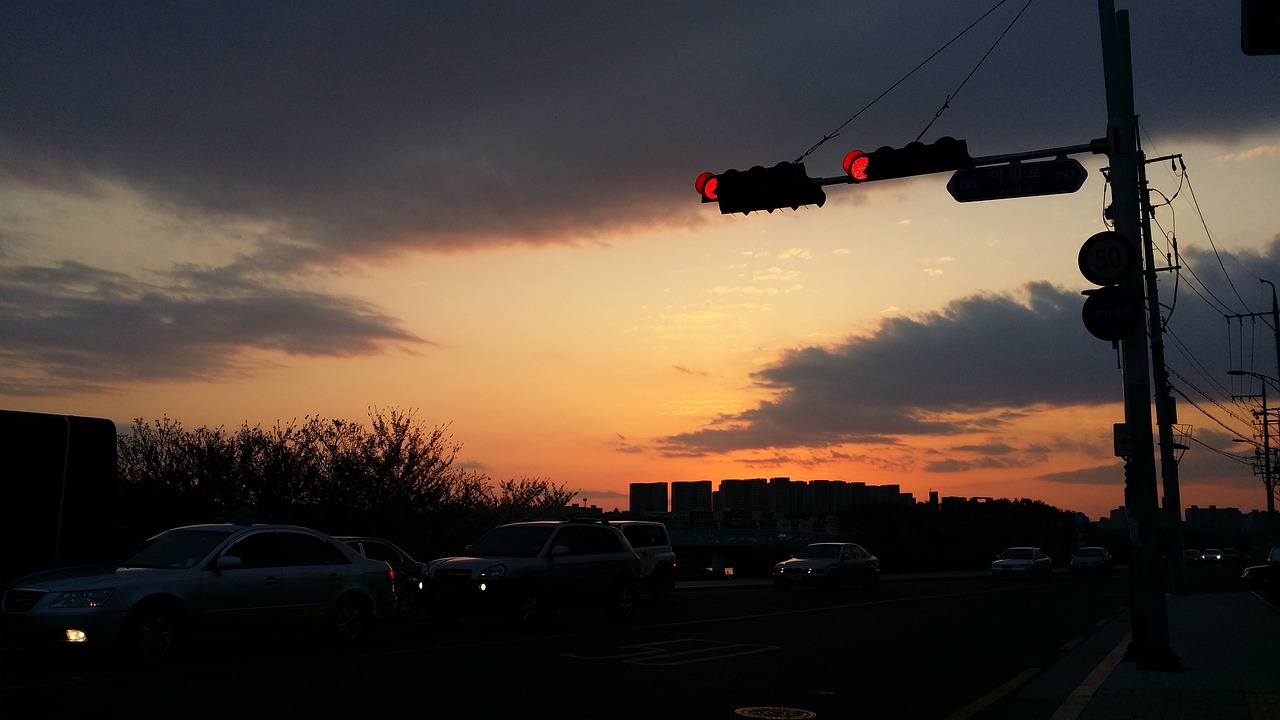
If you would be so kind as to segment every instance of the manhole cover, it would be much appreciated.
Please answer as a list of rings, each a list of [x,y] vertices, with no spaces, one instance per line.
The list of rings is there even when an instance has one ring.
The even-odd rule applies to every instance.
[[[805,720],[818,717],[816,713],[803,709],[780,707],[748,707],[735,710],[736,715],[751,718],[759,718],[771,720]]]

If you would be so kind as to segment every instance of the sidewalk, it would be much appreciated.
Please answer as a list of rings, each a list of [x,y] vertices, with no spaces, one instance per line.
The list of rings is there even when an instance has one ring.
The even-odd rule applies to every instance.
[[[1110,633],[1099,633],[1105,643],[1123,630],[1124,634],[1114,648],[1064,700],[1051,720],[1280,720],[1280,609],[1252,591],[1167,596],[1170,647],[1185,670],[1178,672],[1139,670],[1136,663],[1122,660],[1129,643],[1127,613]],[[1030,698],[1052,686],[1051,674],[1043,681],[1030,683],[1018,695]]]

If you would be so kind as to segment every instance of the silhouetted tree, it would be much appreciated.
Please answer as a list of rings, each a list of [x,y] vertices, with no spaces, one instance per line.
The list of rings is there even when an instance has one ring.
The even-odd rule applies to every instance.
[[[230,518],[242,508],[250,508],[258,521],[309,525],[335,534],[368,534],[389,537],[425,559],[461,548],[495,523],[534,517],[553,517],[575,494],[543,480],[522,478],[505,481],[496,488],[486,475],[453,466],[461,447],[442,425],[429,430],[417,422],[412,411],[372,409],[368,428],[358,423],[312,417],[266,429],[244,425],[234,433],[209,428],[187,431],[175,420],[136,421],[132,432],[119,434],[118,449],[122,496],[119,526],[126,539],[137,539],[168,527]]]

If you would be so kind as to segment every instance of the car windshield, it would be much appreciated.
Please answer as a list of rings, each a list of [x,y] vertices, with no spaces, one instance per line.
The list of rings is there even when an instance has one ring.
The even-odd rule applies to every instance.
[[[179,569],[192,567],[206,557],[222,542],[228,537],[231,531],[212,529],[175,529],[163,533],[152,538],[122,563],[125,567]]]
[[[818,544],[804,547],[793,556],[800,559],[830,558],[834,558],[838,556],[840,549],[840,545],[824,545]]]
[[[1102,557],[1104,552],[1099,548],[1083,548],[1076,551],[1076,557]]]
[[[479,557],[535,557],[545,545],[555,527],[550,526],[535,525],[514,525],[495,528],[485,535],[467,550],[467,554]]]
[[[1033,555],[1033,551],[1028,548],[1011,548],[1004,551],[1001,555],[1001,559],[1010,560],[1023,560],[1032,559]]]

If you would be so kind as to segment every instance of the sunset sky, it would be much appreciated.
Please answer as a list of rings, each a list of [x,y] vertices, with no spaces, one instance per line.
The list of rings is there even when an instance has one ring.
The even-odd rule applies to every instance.
[[[1097,4],[1089,0],[794,3],[585,2],[117,3],[14,1],[0,7],[0,408],[110,418],[124,432],[135,419],[173,418],[188,428],[286,423],[310,416],[366,422],[371,408],[410,410],[426,426],[448,425],[464,464],[494,479],[544,478],[605,509],[626,508],[628,483],[779,476],[899,484],[905,493],[1030,498],[1097,517],[1123,504],[1121,463],[1113,456],[1112,425],[1123,420],[1117,352],[1084,330],[1078,252],[1086,237],[1106,229],[1105,156],[1077,155],[1090,175],[1077,194],[959,204],[946,193],[948,174],[828,188],[826,206],[724,217],[694,193],[697,174],[803,158],[811,176],[837,176],[846,151],[955,136],[977,157],[1084,144],[1107,133]],[[1149,167],[1160,266],[1160,293],[1180,422],[1192,433],[1180,467],[1183,505],[1265,508],[1264,486],[1249,464],[1253,401],[1263,385],[1227,370],[1278,375],[1271,318],[1224,319],[1269,311],[1280,274],[1280,56],[1248,57],[1239,50],[1239,3],[1118,0],[1132,23],[1135,96],[1146,156],[1182,155]]]

